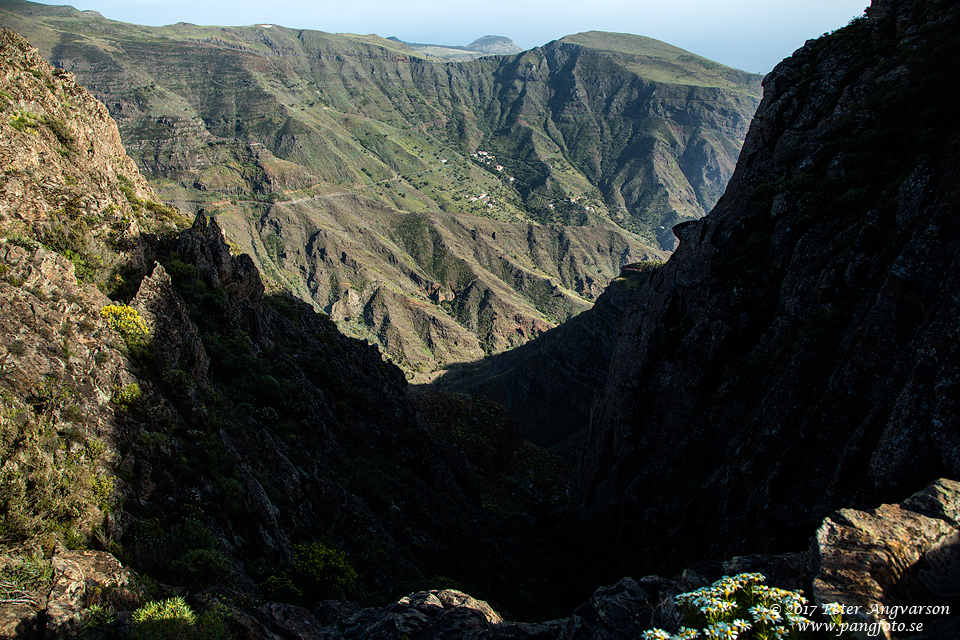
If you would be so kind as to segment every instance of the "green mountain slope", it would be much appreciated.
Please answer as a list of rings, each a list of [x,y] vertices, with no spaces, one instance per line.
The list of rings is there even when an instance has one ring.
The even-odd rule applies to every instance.
[[[430,372],[437,364],[472,361],[523,343],[585,309],[606,283],[606,275],[629,255],[648,255],[643,246],[607,228],[585,227],[572,234],[569,227],[506,223],[476,216],[401,212],[353,195],[310,198],[306,202],[278,203],[253,224],[224,215],[220,218],[238,248],[257,257],[274,280],[286,282],[293,292],[327,310],[343,330],[358,336],[373,337],[392,358],[409,372]]]
[[[562,37],[560,42],[578,45],[591,50],[611,54],[622,60],[623,65],[644,79],[662,83],[706,87],[717,87],[735,91],[756,81],[756,75],[728,67],[656,39],[632,34],[591,31]]]
[[[294,30],[278,26],[219,28],[179,24],[153,29],[109,21],[92,13],[8,0],[3,5],[3,24],[24,33],[55,63],[80,74],[107,102],[136,158],[157,178],[166,177],[187,188],[237,189],[255,195],[321,185],[347,187],[405,210],[436,209],[461,212],[472,208],[459,203],[472,191],[499,188],[503,195],[487,216],[543,222],[580,223],[608,219],[653,241],[661,222],[698,217],[712,205],[726,181],[759,94],[759,77],[731,70],[645,37],[592,33],[568,37],[531,52],[456,65],[428,64],[406,45],[384,38]],[[279,185],[266,184],[235,166],[236,185],[223,185],[195,164],[210,153],[203,144],[223,141],[259,143],[277,157],[303,166],[311,174],[291,176]],[[488,151],[504,169],[465,159],[479,149]],[[701,157],[706,176],[690,170],[698,153]],[[388,189],[396,185],[409,190],[404,196]],[[584,206],[568,206],[571,196]]]
[[[305,31],[265,25],[223,28],[181,24],[150,28],[109,21],[97,14],[12,0],[0,3],[0,24],[20,31],[57,65],[72,71],[106,104],[119,124],[126,148],[165,201],[217,216],[233,242],[251,252],[261,270],[331,314],[336,303],[361,309],[337,319],[345,330],[375,340],[410,371],[430,370],[516,345],[587,307],[624,264],[663,256],[673,245],[672,224],[702,216],[715,201],[730,174],[749,119],[759,98],[759,77],[709,65],[677,49],[640,38],[583,34],[520,54],[453,64],[431,63],[401,42],[375,37]],[[350,209],[373,234],[352,235],[341,267],[309,254],[301,236],[331,209]],[[403,219],[411,214],[431,220],[441,253],[465,264],[459,281],[425,263],[398,235],[398,224],[373,218]],[[493,261],[472,243],[481,233],[480,217],[499,222],[496,238],[528,236],[584,248],[568,261],[565,252],[496,244],[491,231],[485,246],[508,262]],[[346,287],[329,282],[383,282],[347,300]],[[399,281],[376,274],[398,271],[381,256],[407,264]],[[453,292],[452,300],[429,300],[438,288]],[[480,320],[487,309],[504,323]]]

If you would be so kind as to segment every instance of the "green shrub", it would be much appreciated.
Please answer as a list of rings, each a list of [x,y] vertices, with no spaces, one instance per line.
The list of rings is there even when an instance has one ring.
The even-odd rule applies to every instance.
[[[204,612],[200,616],[198,622],[199,631],[196,637],[200,640],[228,640],[233,637],[229,632],[226,613],[215,609]]]
[[[93,459],[99,458],[106,450],[107,448],[106,444],[101,440],[96,438],[90,438],[85,444],[88,455]]]
[[[332,597],[340,597],[354,589],[358,576],[357,572],[344,553],[335,549],[331,549],[319,542],[296,546],[297,560],[295,567],[300,582],[308,594],[321,599]]]
[[[21,247],[30,251],[34,251],[41,246],[39,242],[32,238],[15,234],[7,237],[7,242]]]
[[[111,626],[116,619],[116,615],[113,611],[98,604],[94,604],[83,612],[83,619],[79,637],[83,640],[107,640],[113,636]]]
[[[138,383],[132,383],[121,387],[115,387],[113,393],[112,402],[124,409],[128,408],[136,402],[140,397],[142,393]]]
[[[119,188],[124,195],[130,205],[136,210],[140,208],[143,204],[143,201],[136,197],[133,182],[128,177],[118,173]]]
[[[26,351],[25,345],[23,341],[19,339],[12,342],[7,348],[9,353],[15,356],[20,357],[24,355]]]
[[[112,495],[116,481],[115,477],[104,474],[91,476],[90,483],[90,487],[94,497],[98,505],[102,511],[107,512],[112,511]]]
[[[167,537],[159,518],[141,518],[134,521],[124,535],[123,542],[125,546],[135,546],[140,545],[150,547],[159,547],[165,544]]]
[[[55,389],[45,389],[35,399],[35,411],[23,406],[15,399],[0,395],[0,543],[18,543],[52,533],[76,544],[82,544],[86,535],[81,529],[95,514],[95,509],[101,501],[106,480],[92,481],[95,468],[92,459],[84,455],[87,450],[75,448],[77,430],[58,422],[57,417],[62,410],[66,395]]]
[[[186,518],[175,526],[171,533],[172,540],[175,547],[182,550],[209,549],[216,549],[218,542],[217,537],[199,520],[191,518]],[[182,512],[193,511],[203,511],[194,505],[184,505]]]
[[[10,557],[10,562],[0,569],[0,599],[6,600],[15,599],[32,599],[32,592],[47,590],[52,586],[54,571],[51,562],[38,553],[32,553]]]
[[[75,405],[71,405],[62,411],[61,418],[66,421],[73,423],[82,423],[85,417],[83,413],[79,407]],[[65,340],[64,350],[67,354],[66,342]]]
[[[263,592],[269,599],[277,601],[295,603],[300,601],[304,596],[304,592],[296,586],[290,577],[285,571],[278,574],[272,575],[263,583],[259,585]]]
[[[43,121],[62,145],[72,151],[76,151],[76,137],[62,118],[55,116],[48,115],[43,118]]]
[[[224,554],[217,550],[203,548],[190,550],[173,563],[175,571],[184,585],[191,589],[199,590],[215,584],[227,584],[231,582],[234,575],[234,568]]]
[[[99,256],[91,256],[69,249],[63,251],[64,256],[73,263],[75,270],[75,277],[79,283],[94,282],[98,269],[103,267],[103,259]]]
[[[23,132],[29,129],[35,130],[42,124],[42,120],[34,114],[26,111],[17,111],[10,118],[9,123],[12,127],[21,132]]]
[[[133,612],[131,620],[133,625],[132,637],[141,640],[173,640],[192,637],[198,617],[181,596],[167,600],[151,602]]]

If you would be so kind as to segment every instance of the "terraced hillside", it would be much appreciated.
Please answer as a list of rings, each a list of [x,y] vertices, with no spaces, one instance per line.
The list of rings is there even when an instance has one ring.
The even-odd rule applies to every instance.
[[[518,54],[441,65],[396,40],[290,29],[279,26],[202,27],[182,23],[153,29],[111,21],[92,12],[7,0],[0,4],[0,25],[19,31],[57,66],[73,72],[108,108],[119,124],[125,147],[163,199],[190,213],[201,208],[218,218],[234,245],[251,254],[269,278],[332,314],[344,330],[376,341],[409,372],[426,371],[510,348],[587,308],[623,264],[661,257],[673,247],[672,224],[702,216],[715,202],[727,180],[759,96],[759,79],[653,40],[619,34],[582,33]],[[409,244],[409,230],[417,228],[431,249]],[[338,248],[313,251],[314,234]]]

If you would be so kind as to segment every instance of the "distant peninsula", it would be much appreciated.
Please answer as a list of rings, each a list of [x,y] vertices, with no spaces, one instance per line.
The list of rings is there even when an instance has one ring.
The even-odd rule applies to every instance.
[[[445,61],[466,61],[489,55],[510,55],[522,52],[522,48],[517,45],[508,37],[495,35],[486,35],[465,46],[415,43],[403,41],[393,35],[387,39],[402,43],[425,55]]]

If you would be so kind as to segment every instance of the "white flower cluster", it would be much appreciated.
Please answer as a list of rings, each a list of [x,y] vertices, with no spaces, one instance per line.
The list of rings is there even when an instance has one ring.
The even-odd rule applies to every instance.
[[[808,624],[810,620],[797,614],[804,611],[807,600],[800,593],[763,585],[766,577],[759,573],[746,573],[733,576],[725,576],[709,586],[675,596],[675,600],[691,626],[681,628],[677,634],[671,634],[661,629],[652,629],[643,633],[643,640],[694,640],[700,638],[708,640],[731,640],[740,639],[772,640],[789,637],[792,630]]]

